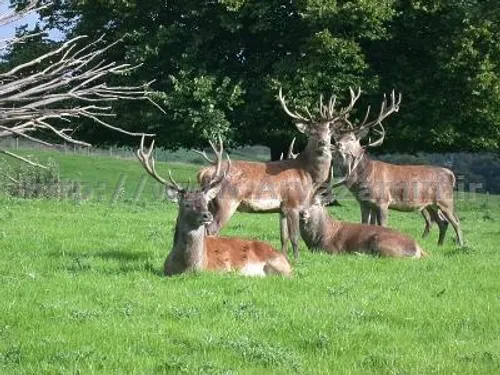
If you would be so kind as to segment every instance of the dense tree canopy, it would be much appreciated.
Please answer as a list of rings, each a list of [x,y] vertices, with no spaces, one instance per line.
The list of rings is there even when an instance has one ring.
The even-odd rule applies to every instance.
[[[359,112],[363,113],[367,102],[378,107],[383,93],[395,88],[404,94],[400,112],[387,121],[387,136],[383,151],[450,150],[500,150],[500,5],[494,0],[367,0],[348,1],[328,0],[211,0],[85,1],[71,2],[59,0],[43,14],[47,27],[55,27],[65,31],[69,37],[82,34],[94,36],[105,34],[110,41],[125,36],[125,44],[112,50],[112,59],[144,64],[129,80],[156,79],[154,85],[166,115],[137,103],[120,108],[122,125],[127,129],[152,131],[158,134],[160,144],[169,147],[203,147],[215,133],[222,132],[229,144],[264,144],[272,147],[276,157],[297,133],[275,99],[281,85],[292,106],[315,106],[320,93],[327,95],[334,93],[345,99],[349,86],[361,86],[365,93]],[[113,143],[126,140],[93,131],[86,135]]]

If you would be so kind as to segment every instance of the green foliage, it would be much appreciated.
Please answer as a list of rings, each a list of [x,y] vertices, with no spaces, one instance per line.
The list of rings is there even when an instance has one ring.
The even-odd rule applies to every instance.
[[[394,85],[403,92],[403,103],[400,113],[394,117],[386,139],[385,149],[439,151],[462,150],[488,150],[496,152],[500,150],[500,60],[500,45],[495,42],[500,36],[500,25],[497,21],[500,14],[499,2],[487,1],[398,1],[399,15],[392,22],[393,37],[386,42],[375,43],[370,53],[375,69],[382,79],[382,87],[390,87]]]
[[[348,86],[361,84],[368,89],[376,87],[377,77],[371,74],[360,43],[365,40],[369,41],[387,37],[385,23],[394,15],[392,1],[365,0],[356,4],[330,2],[324,5],[309,1],[289,2],[277,0],[265,2],[240,0],[215,2],[166,2],[162,1],[140,2],[94,3],[80,2],[55,4],[55,17],[49,19],[49,25],[63,28],[69,15],[78,15],[72,33],[99,34],[105,31],[110,39],[128,34],[122,54],[114,57],[144,64],[137,78],[156,78],[155,88],[160,92],[167,110],[166,117],[158,113],[146,114],[142,108],[139,115],[133,115],[137,128],[145,123],[139,119],[147,118],[147,126],[158,134],[164,146],[174,148],[181,146],[190,147],[205,144],[208,137],[220,131],[236,144],[264,144],[270,146],[285,146],[294,133],[294,128],[281,110],[276,100],[277,86],[285,86],[297,99],[296,103],[312,107],[321,92],[345,95]]]
[[[47,164],[45,169],[28,165],[24,163],[20,162],[8,165],[0,170],[0,192],[13,197],[24,198],[60,198],[66,195],[65,187],[59,176],[58,166],[51,160]]]
[[[418,0],[296,1],[273,0],[175,1],[153,0],[149,1],[77,2],[56,1],[51,9],[43,12],[47,26],[65,30],[69,34],[105,35],[109,41],[125,36],[124,45],[109,51],[108,59],[144,64],[127,79],[131,81],[148,81],[153,78],[160,102],[166,107],[167,115],[141,103],[117,105],[118,121],[127,129],[142,130],[146,127],[156,132],[164,147],[200,147],[213,133],[221,132],[231,144],[263,144],[272,148],[273,156],[279,156],[296,132],[276,101],[277,89],[282,86],[293,107],[315,106],[319,94],[336,94],[344,100],[349,86],[361,86],[365,94],[354,117],[362,115],[367,104],[378,107],[383,93],[395,89],[404,93],[401,111],[387,120],[387,136],[383,151],[473,151],[484,150],[500,152],[500,69],[500,7],[497,1]],[[82,128],[81,135],[94,141],[126,143],[134,140],[90,127]]]
[[[220,134],[231,140],[234,136],[225,113],[233,110],[236,105],[241,104],[241,87],[237,84],[233,84],[230,79],[226,77],[219,83],[215,77],[207,76],[194,76],[185,72],[181,71],[177,77],[171,76],[172,90],[169,94],[164,96],[163,106],[167,112],[172,115],[172,119],[168,124],[168,134],[165,129],[166,125],[153,130],[161,135],[158,142],[168,144],[173,148],[179,147],[192,148],[203,148],[207,146],[209,140],[213,140]],[[172,134],[177,134],[173,142],[169,139]]]

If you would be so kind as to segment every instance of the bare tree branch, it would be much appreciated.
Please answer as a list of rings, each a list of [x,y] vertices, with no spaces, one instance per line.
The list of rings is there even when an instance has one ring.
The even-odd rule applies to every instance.
[[[31,165],[34,166],[44,169],[48,169],[47,167],[38,163],[36,163],[9,151],[4,149],[0,149],[0,153],[3,153],[11,157],[15,158]]]
[[[111,103],[121,100],[146,100],[164,112],[162,108],[152,100],[150,87],[153,81],[134,86],[108,86],[109,79],[115,76],[121,76],[129,74],[140,66],[104,60],[107,51],[123,41],[121,39],[106,44],[104,35],[94,40],[82,35],[68,40],[52,50],[25,63],[15,66],[8,71],[0,74],[0,137],[16,136],[51,147],[56,145],[40,139],[40,132],[51,133],[66,142],[83,146],[92,146],[88,143],[74,138],[75,132],[83,119],[89,119],[101,126],[131,136],[153,136],[154,134],[131,132],[110,123],[109,119],[116,116],[112,111]],[[51,5],[51,2],[41,6],[39,0],[29,0],[23,9],[10,8],[7,12],[0,14],[0,28],[18,20],[31,13],[35,13]],[[34,34],[0,41],[0,51],[15,44],[23,42]],[[37,167],[44,166],[1,148],[0,152]]]
[[[122,41],[121,39],[109,44],[104,43],[104,35],[93,41],[86,36],[78,36],[65,42],[55,49],[32,60],[14,67],[5,73],[0,74],[0,138],[14,135],[47,145],[53,145],[38,138],[35,133],[41,130],[50,132],[67,142],[84,146],[90,146],[90,144],[76,139],[72,135],[77,125],[77,120],[87,118],[104,127],[131,136],[153,136],[154,134],[131,132],[109,123],[107,119],[116,115],[111,112],[111,103],[120,100],[144,100],[148,101],[163,111],[150,97],[152,81],[141,85],[131,86],[109,86],[106,82],[110,77],[126,75],[141,66],[105,61],[103,57],[106,51]],[[31,3],[34,12],[41,8],[35,8],[36,0]],[[11,19],[12,15],[8,14],[4,19]],[[0,28],[2,25],[2,19],[0,15]],[[28,13],[27,9],[21,15]],[[65,128],[60,127],[64,124]]]
[[[17,10],[13,7],[4,12],[0,14],[0,28],[6,26],[19,20],[30,14],[36,13],[43,9],[49,7],[52,3],[48,3],[43,5],[37,5],[41,2],[38,0],[28,0],[26,6],[22,9],[17,9]],[[30,38],[40,35],[40,33],[31,34],[19,37],[8,38],[4,38],[0,39],[0,51],[2,51],[16,43],[21,43]],[[11,5],[6,3],[6,1],[0,1],[0,5]]]

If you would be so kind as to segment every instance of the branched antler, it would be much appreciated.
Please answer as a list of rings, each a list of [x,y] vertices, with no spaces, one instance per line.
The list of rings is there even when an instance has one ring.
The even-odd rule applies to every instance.
[[[350,103],[345,107],[338,110],[335,108],[337,101],[335,94],[331,96],[327,104],[324,103],[322,93],[319,98],[318,105],[319,118],[314,118],[308,108],[305,108],[308,118],[296,111],[294,112],[290,111],[286,104],[285,98],[282,93],[282,88],[279,88],[278,98],[286,114],[295,120],[306,123],[322,121],[328,121],[334,123],[338,120],[342,119],[346,120],[349,114],[352,110],[356,102],[359,98],[361,94],[361,90],[359,87],[356,93],[352,88],[349,88],[350,94]]]
[[[142,165],[147,172],[151,176],[159,182],[164,185],[171,189],[180,193],[185,191],[174,179],[172,175],[170,170],[168,170],[168,181],[160,176],[157,172],[155,168],[155,161],[153,155],[154,146],[155,140],[152,141],[150,147],[146,150],[144,146],[145,135],[141,139],[140,148],[137,150],[136,155]]]

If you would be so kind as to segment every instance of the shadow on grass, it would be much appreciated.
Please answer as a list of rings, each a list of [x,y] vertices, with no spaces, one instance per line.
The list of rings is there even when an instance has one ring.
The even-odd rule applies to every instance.
[[[62,268],[71,273],[86,273],[91,272],[99,274],[111,275],[142,272],[145,271],[156,276],[163,277],[162,263],[157,264],[152,258],[151,254],[144,251],[136,252],[117,250],[108,250],[104,251],[98,250],[93,251],[79,252],[72,251],[70,252],[54,252],[50,255],[54,257],[69,258],[70,264],[62,264]]]
[[[460,255],[470,255],[475,253],[475,249],[472,247],[468,245],[467,245],[460,247],[461,246],[457,246],[452,250],[448,251],[443,255],[450,257]]]
[[[62,251],[53,252],[49,254],[52,257],[59,257],[82,258],[99,258],[107,260],[115,260],[132,261],[136,261],[148,259],[152,256],[150,253],[143,251],[139,252],[135,252],[118,250],[109,250],[105,251],[97,250],[92,250],[83,252],[72,251],[68,251],[60,252]]]

